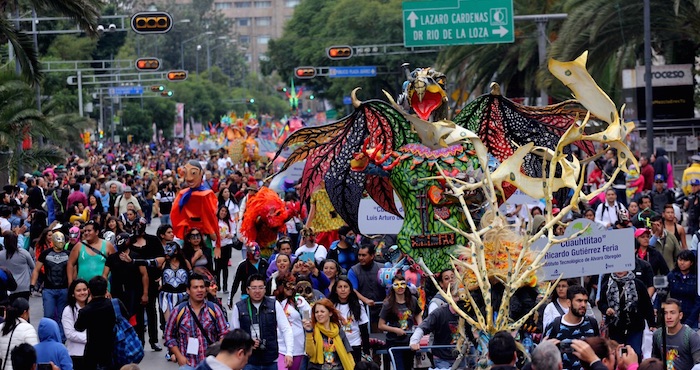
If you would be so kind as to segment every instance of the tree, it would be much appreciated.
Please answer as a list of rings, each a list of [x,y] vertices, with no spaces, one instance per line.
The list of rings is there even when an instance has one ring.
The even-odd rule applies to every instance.
[[[343,96],[347,96],[352,89],[358,86],[364,88],[363,98],[383,98],[382,90],[386,90],[395,96],[399,93],[404,76],[400,67],[403,62],[410,62],[413,67],[424,67],[434,65],[436,54],[424,54],[384,55],[368,57],[356,57],[343,61],[331,61],[326,57],[325,48],[334,45],[345,44],[353,46],[358,45],[399,43],[403,39],[401,12],[396,10],[401,8],[401,0],[378,1],[374,0],[342,0],[333,2],[320,0],[305,0],[296,7],[293,16],[285,26],[284,35],[279,39],[270,41],[268,48],[269,62],[263,63],[263,73],[269,74],[276,70],[285,82],[292,77],[295,66],[310,66],[374,65],[383,73],[372,79],[352,78],[326,78],[320,77],[303,81],[307,89],[312,89],[319,97],[328,99],[341,106]]]
[[[47,12],[69,17],[78,23],[81,28],[91,35],[95,35],[102,4],[101,0],[28,0],[29,8],[36,9],[38,13]],[[31,37],[19,29],[6,17],[0,17],[0,33],[14,48],[16,55],[16,61],[21,67],[23,79],[33,84],[37,83],[41,80],[41,75],[38,55]],[[19,1],[0,0],[0,9],[12,10],[12,14],[19,14]]]
[[[638,61],[643,62],[644,25],[642,4],[638,1],[628,0],[613,1],[597,0],[572,1],[563,8],[570,15],[563,24],[557,40],[552,45],[549,56],[562,60],[570,60],[575,58],[585,50],[589,51],[588,68],[594,78],[607,77],[612,83],[608,86],[601,84],[604,89],[619,86],[622,68],[633,68]],[[695,56],[700,39],[700,2],[692,0],[676,0],[675,5],[668,1],[650,0],[651,15],[652,46],[655,54],[663,56],[667,63],[694,63]],[[547,73],[542,73],[543,86],[552,87],[554,79]]]
[[[504,95],[520,97],[534,97],[538,95],[538,86],[536,82],[537,73],[540,68],[537,40],[536,36],[537,28],[535,22],[520,22],[515,24],[515,42],[510,44],[491,44],[448,47],[441,52],[438,61],[440,68],[450,76],[449,80],[454,82],[457,89],[468,92],[485,90],[490,82],[494,81],[499,83]],[[518,1],[513,3],[515,14],[520,15],[556,13],[561,12],[562,1],[542,0],[534,1]],[[550,38],[555,38],[562,23],[561,21],[550,21],[547,26],[547,34]]]
[[[35,142],[45,137],[49,138],[57,144],[65,143],[67,138],[73,135],[79,136],[79,131],[66,129],[65,122],[58,117],[48,117],[37,109],[34,90],[10,69],[0,70],[0,152],[4,157],[0,164],[0,172],[9,173],[11,183],[16,183],[18,164],[30,168],[42,165],[59,163],[65,160],[66,155],[64,151],[53,145],[34,146],[18,151],[17,147],[22,141],[31,137]]]

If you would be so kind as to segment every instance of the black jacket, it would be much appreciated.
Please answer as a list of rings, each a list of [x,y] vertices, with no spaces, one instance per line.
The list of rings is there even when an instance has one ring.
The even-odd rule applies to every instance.
[[[84,359],[86,368],[92,369],[96,368],[98,364],[109,367],[112,366],[112,355],[114,347],[114,337],[113,332],[116,321],[116,317],[111,300],[103,297],[99,297],[94,299],[79,311],[78,317],[74,326],[77,331],[83,331],[87,330],[87,343],[85,349]],[[128,317],[128,312],[120,300],[119,302],[120,309],[123,317]]]
[[[611,333],[616,330],[632,332],[643,331],[645,327],[645,321],[651,328],[656,326],[653,306],[645,285],[640,280],[635,278],[635,286],[637,293],[638,301],[636,305],[636,311],[632,312],[621,312],[617,313],[621,318],[616,325],[609,325]],[[607,292],[609,284],[614,283],[614,279],[609,279],[601,288],[601,298],[598,306],[601,313],[605,314],[607,310],[610,306],[608,301]],[[621,298],[620,306],[620,310],[623,311],[624,303]],[[625,318],[629,319],[629,325],[625,325]],[[621,286],[619,290],[622,296],[623,290]]]

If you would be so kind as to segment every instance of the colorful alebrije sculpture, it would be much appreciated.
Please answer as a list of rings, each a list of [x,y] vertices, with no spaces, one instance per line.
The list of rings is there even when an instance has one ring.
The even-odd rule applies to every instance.
[[[438,217],[452,224],[466,227],[464,210],[441,176],[441,169],[466,182],[479,183],[483,180],[483,167],[473,145],[467,139],[469,135],[480,138],[486,150],[482,159],[489,159],[487,163],[503,162],[525,144],[554,149],[559,139],[584,111],[576,101],[569,101],[546,107],[530,107],[517,104],[501,96],[496,84],[490,94],[479,97],[467,106],[451,121],[447,121],[447,95],[444,90],[445,76],[431,68],[417,69],[409,74],[405,90],[396,103],[376,100],[361,102],[356,98],[356,90],[351,93],[355,112],[341,120],[324,126],[302,128],[291,135],[280,148],[277,155],[286,149],[294,149],[280,170],[306,158],[301,184],[301,198],[306,199],[325,179],[325,186],[335,210],[355,232],[360,232],[357,218],[360,199],[367,194],[387,211],[400,216],[394,202],[394,191],[403,203],[404,221],[398,237],[398,247],[415,260],[422,258],[430,269],[438,271],[449,266],[454,247],[467,244],[467,239],[436,221]],[[518,175],[534,177],[541,175],[542,162],[533,155],[524,155]],[[466,193],[465,201],[476,218],[481,213],[486,199],[481,188]],[[592,143],[574,141],[588,155],[595,153]],[[516,189],[513,185],[497,183],[506,198]],[[508,175],[503,181],[514,182]]]

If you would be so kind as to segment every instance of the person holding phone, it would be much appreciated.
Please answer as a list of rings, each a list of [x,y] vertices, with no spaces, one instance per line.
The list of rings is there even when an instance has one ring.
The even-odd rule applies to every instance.
[[[289,274],[276,278],[277,288],[274,293],[276,298],[283,310],[291,327],[294,338],[292,357],[292,365],[287,369],[294,370],[300,370],[305,354],[305,340],[304,329],[302,325],[302,319],[310,319],[310,312],[311,308],[307,301],[302,297],[295,295],[296,290],[295,277]],[[278,367],[282,369],[280,365],[284,364],[284,357],[286,352],[286,344],[283,340],[279,340],[279,350]],[[278,330],[278,338],[284,338],[281,332]]]

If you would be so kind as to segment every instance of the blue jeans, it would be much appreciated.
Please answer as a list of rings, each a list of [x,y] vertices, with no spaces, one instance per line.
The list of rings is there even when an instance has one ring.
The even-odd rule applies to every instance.
[[[161,226],[162,225],[170,224],[170,214],[165,214],[160,217],[161,222]]]
[[[43,289],[42,297],[44,312],[44,317],[53,319],[58,324],[61,334],[62,341],[65,341],[65,336],[61,322],[62,315],[63,311],[67,304],[68,288],[62,289]]]
[[[438,357],[433,357],[434,365],[435,368],[442,369],[450,369],[455,361],[444,360]]]
[[[248,364],[242,369],[245,370],[277,370],[279,365],[275,362],[269,365],[254,365]]]
[[[151,222],[154,200],[150,199],[149,201],[147,198],[146,203],[147,201],[147,206],[145,210],[144,211],[144,215],[148,223],[150,223]]]

